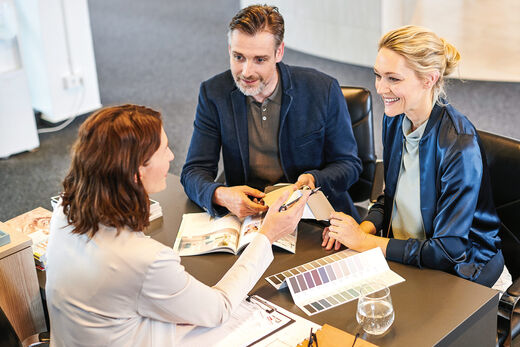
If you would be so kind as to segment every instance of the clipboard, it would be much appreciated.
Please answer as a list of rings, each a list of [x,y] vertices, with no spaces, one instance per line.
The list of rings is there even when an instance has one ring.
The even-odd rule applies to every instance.
[[[258,344],[296,322],[292,317],[278,309],[274,305],[263,299],[255,295],[246,298],[233,313],[229,320],[224,323],[219,327],[211,328],[189,325],[177,325],[176,338],[175,345],[181,345],[187,347],[195,347],[207,345],[228,346],[252,346]]]
[[[256,344],[274,334],[295,322],[295,320],[281,312],[267,302],[263,299],[255,295],[246,297],[246,301],[254,304],[258,304],[264,307],[260,307],[265,310],[269,314],[277,313],[275,314],[280,315],[288,319],[286,323],[282,325],[248,345],[246,346],[248,347],[252,346]]]

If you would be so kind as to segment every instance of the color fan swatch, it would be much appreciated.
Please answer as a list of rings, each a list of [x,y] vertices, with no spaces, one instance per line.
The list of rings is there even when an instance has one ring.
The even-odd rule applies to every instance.
[[[323,266],[305,271],[293,276],[285,278],[296,305],[308,315],[312,315],[359,298],[361,287],[370,292],[378,290],[381,285],[392,286],[405,280],[390,269],[380,248],[375,248],[368,251],[349,256]]]
[[[265,279],[278,290],[285,288],[287,285],[286,279],[288,278],[310,270],[319,268],[327,264],[336,262],[340,260],[353,255],[358,254],[358,252],[348,249],[341,251],[330,255],[301,265],[284,271],[270,276]]]

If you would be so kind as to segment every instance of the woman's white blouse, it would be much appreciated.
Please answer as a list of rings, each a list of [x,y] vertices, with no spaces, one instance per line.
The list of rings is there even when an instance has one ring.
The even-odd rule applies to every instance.
[[[173,346],[175,338],[176,323],[187,323],[211,327],[216,326],[228,319],[232,310],[237,307],[265,271],[273,259],[272,248],[266,236],[259,234],[225,275],[214,287],[206,286],[187,273],[180,263],[180,257],[170,248],[138,232],[123,229],[118,235],[114,228],[102,226],[90,241],[86,235],[71,234],[73,227],[68,225],[62,209],[60,205],[55,209],[51,222],[51,233],[48,245],[46,295],[51,324],[51,346]]]

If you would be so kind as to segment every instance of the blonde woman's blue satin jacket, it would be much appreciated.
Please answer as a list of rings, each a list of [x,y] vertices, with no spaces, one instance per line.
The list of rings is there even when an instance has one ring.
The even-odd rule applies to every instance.
[[[426,236],[425,240],[410,239],[406,240],[390,239],[387,249],[387,259],[420,267],[427,267],[452,273],[469,280],[489,286],[493,285],[503,271],[504,261],[501,250],[501,242],[498,235],[500,224],[493,202],[486,160],[476,129],[466,117],[449,105],[443,106],[435,105],[432,111],[419,145],[421,213]],[[393,236],[390,225],[395,192],[400,169],[404,137],[402,130],[404,114],[393,117],[384,116],[383,127],[385,190],[384,194],[372,208],[367,218],[383,231],[383,236]]]

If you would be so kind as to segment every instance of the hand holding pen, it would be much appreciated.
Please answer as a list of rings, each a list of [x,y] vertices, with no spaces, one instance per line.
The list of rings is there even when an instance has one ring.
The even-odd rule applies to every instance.
[[[285,203],[280,207],[279,212],[285,211],[292,205],[298,201],[301,197],[300,195],[299,197],[292,201],[288,203]],[[311,192],[309,196],[312,195],[317,192],[321,189],[321,187],[317,187],[317,188],[311,190]],[[309,189],[308,186],[307,189]],[[304,188],[303,188],[304,190],[306,189]]]
[[[280,238],[293,232],[301,218],[307,201],[310,195],[310,190],[304,191],[302,192],[302,196],[299,201],[292,204],[292,207],[283,211],[280,211],[282,204],[290,197],[290,191],[286,190],[270,207],[263,221],[259,232],[265,235],[269,240],[272,243]]]

